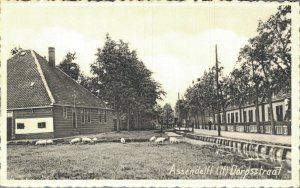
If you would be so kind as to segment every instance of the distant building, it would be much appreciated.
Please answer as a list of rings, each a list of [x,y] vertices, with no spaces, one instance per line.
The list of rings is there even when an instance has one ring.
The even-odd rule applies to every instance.
[[[236,106],[229,106],[226,110],[225,114],[222,112],[220,113],[221,129],[225,131],[225,124],[227,127],[228,131],[249,132],[257,132],[270,134],[272,129],[270,123],[270,112],[269,103],[265,101],[259,101],[258,110],[259,116],[259,120],[256,119],[255,110],[255,104],[251,103],[244,106],[240,108]],[[272,101],[274,121],[275,121],[275,134],[291,134],[290,121],[285,121],[285,118],[288,114],[290,117],[290,107],[291,93],[278,92],[276,95],[273,95]],[[259,123],[259,131],[257,128],[256,121],[260,122]],[[217,118],[217,114],[215,114],[215,121]],[[225,118],[226,122],[224,122],[224,114]]]
[[[55,67],[55,49],[50,47],[49,50],[49,62],[44,58],[32,50],[23,50],[19,52],[7,61],[7,116],[7,133],[8,139],[39,138],[60,137],[85,133],[90,133],[110,131],[114,131],[114,126],[112,109],[108,108],[105,103],[91,93],[59,69]]]

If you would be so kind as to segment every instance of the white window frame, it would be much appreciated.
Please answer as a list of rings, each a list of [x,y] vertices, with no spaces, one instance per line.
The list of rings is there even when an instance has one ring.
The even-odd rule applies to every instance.
[[[63,106],[63,118],[66,119],[68,118],[68,114],[67,116],[68,112],[67,106]]]
[[[85,109],[81,109],[80,112],[81,123],[83,123],[84,125],[85,121]]]
[[[104,123],[107,123],[107,112],[108,111],[104,110],[104,119],[103,117]]]
[[[98,122],[101,123],[102,123],[102,119],[103,121],[102,116],[102,110],[100,109],[98,109]]]

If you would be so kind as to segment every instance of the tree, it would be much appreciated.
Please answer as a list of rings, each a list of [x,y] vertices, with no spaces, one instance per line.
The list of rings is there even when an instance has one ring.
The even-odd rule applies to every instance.
[[[290,41],[291,33],[291,20],[289,17],[291,10],[291,6],[279,6],[277,13],[275,15],[271,15],[268,20],[264,22],[260,21],[257,30],[259,36],[249,39],[249,45],[247,45],[242,49],[243,57],[246,61],[251,63],[252,71],[252,77],[257,93],[258,89],[263,98],[265,95],[269,102],[271,129],[273,134],[275,134],[275,126],[272,99],[273,94],[275,94],[279,91],[290,91],[291,87],[291,39]],[[258,94],[257,97],[256,101],[258,101]]]
[[[59,70],[60,69],[72,78],[73,79],[77,81],[80,75],[80,68],[78,64],[73,61],[76,59],[76,52],[73,53],[69,52],[68,52],[63,60],[58,66]]]
[[[168,103],[167,103],[163,106],[162,113],[163,119],[163,123],[167,125],[168,128],[170,124],[173,123],[174,119],[174,112],[170,104]]]
[[[127,129],[129,130],[130,118],[133,117],[133,121],[136,129],[142,128],[142,118],[145,118],[154,107],[157,101],[161,99],[161,95],[165,95],[159,84],[152,79],[152,72],[147,69],[141,60],[138,59],[136,51],[129,49],[129,45],[121,40],[117,41],[112,40],[110,36],[107,34],[105,43],[103,48],[97,48],[96,61],[91,66],[91,72],[94,76],[92,81],[93,89],[100,92],[96,95],[101,99],[108,102],[116,111],[117,117],[117,131],[120,131],[119,120],[121,113],[127,113]]]
[[[240,117],[239,118],[241,123],[243,118],[242,116],[244,112],[242,107],[246,106],[245,105],[250,99],[253,94],[253,88],[251,84],[250,83],[250,68],[244,64],[239,68],[237,68],[233,70],[230,74],[228,82],[228,93],[231,97],[231,100],[230,105],[234,105],[238,106],[239,110]],[[244,126],[244,131],[246,131],[245,126],[245,118],[243,122]]]

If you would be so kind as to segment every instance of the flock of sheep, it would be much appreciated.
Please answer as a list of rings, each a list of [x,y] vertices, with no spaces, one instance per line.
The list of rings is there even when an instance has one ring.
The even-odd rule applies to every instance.
[[[166,143],[164,142],[169,139],[169,141],[171,144],[175,144],[173,143],[179,144],[180,142],[181,141],[174,137],[164,138],[166,137],[159,137],[157,138],[154,136],[149,139],[150,144],[151,143],[162,144]],[[82,137],[84,138],[74,138],[68,142],[70,143],[68,144],[74,144],[78,143],[87,144],[94,144],[96,143],[98,139],[97,138],[93,138],[93,139],[86,137]],[[54,144],[54,141],[50,139],[51,140],[40,140],[35,143],[35,145],[50,145]],[[125,138],[121,138],[120,141],[123,144],[127,143],[126,142]]]
[[[167,139],[164,137],[159,137],[157,138],[154,136],[150,138],[149,141],[150,143],[154,143],[155,142],[157,144],[164,144]],[[169,141],[171,144],[176,143],[178,143],[176,144],[180,143],[180,140],[176,139],[178,138],[173,137],[169,137]]]

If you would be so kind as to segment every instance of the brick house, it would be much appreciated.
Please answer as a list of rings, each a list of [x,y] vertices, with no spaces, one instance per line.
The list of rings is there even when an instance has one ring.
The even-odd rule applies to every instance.
[[[12,139],[35,138],[46,138],[61,137],[79,134],[114,131],[113,110],[107,107],[105,103],[91,93],[59,69],[55,67],[55,48],[49,47],[49,62],[44,58],[32,50],[24,50],[17,53],[7,61],[7,134],[8,140]]]

